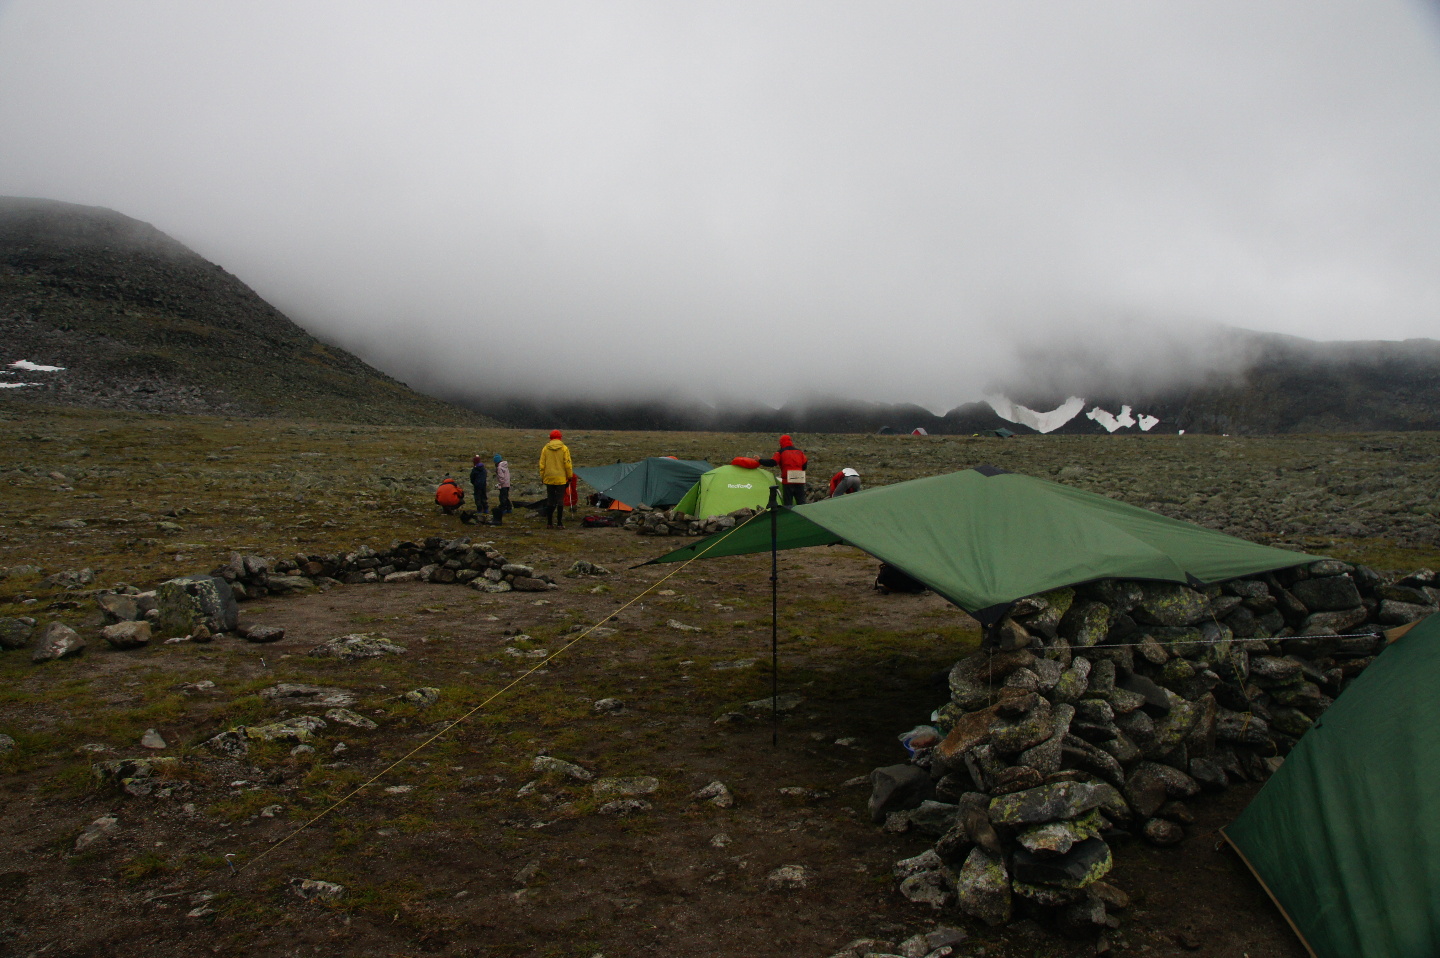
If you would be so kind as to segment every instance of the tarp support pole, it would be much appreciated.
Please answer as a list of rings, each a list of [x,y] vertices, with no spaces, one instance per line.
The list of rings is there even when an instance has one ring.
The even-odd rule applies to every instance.
[[[777,487],[773,485],[769,488],[768,508],[770,515],[771,547],[772,566],[771,571],[772,601],[772,747],[778,747],[778,727],[779,723],[778,706],[778,530]]]

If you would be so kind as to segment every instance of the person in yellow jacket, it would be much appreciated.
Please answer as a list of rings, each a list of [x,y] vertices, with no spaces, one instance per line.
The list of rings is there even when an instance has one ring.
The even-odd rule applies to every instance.
[[[569,448],[563,443],[561,431],[557,429],[550,432],[550,439],[541,450],[539,461],[540,477],[546,488],[547,498],[543,509],[547,527],[563,528],[563,505],[564,495],[574,473]]]

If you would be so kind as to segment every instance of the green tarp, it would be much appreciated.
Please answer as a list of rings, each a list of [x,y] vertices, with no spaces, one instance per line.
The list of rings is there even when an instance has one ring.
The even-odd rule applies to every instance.
[[[768,503],[770,488],[777,484],[774,476],[766,470],[746,468],[732,464],[718,467],[705,473],[675,506],[676,511],[701,519],[724,514],[743,508],[765,508]]]
[[[701,476],[712,468],[708,462],[682,460],[665,457],[652,457],[633,463],[619,463],[609,466],[579,468],[575,470],[576,475],[599,493],[632,507],[641,505],[658,508],[673,506],[680,501]]]
[[[1432,958],[1440,954],[1440,828],[1432,828],[1431,813],[1440,813],[1440,636],[1440,616],[1429,616],[1388,647],[1345,691],[1306,734],[1236,822],[1222,831],[1270,892],[1314,954],[1322,958]]]
[[[993,622],[1017,598],[1105,577],[1204,584],[1314,561],[1317,557],[1260,545],[1053,482],[985,467],[868,489],[854,494],[779,511],[779,548],[842,543],[853,545],[901,570],[982,621]],[[703,540],[652,561],[681,561],[703,553],[708,557],[757,553],[770,549],[770,520],[755,519],[731,531]]]

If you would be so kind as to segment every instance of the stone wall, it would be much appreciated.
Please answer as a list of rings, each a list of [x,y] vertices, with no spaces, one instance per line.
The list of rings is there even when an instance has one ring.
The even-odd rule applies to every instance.
[[[486,592],[543,591],[556,587],[553,578],[526,565],[511,562],[488,542],[474,543],[467,536],[451,540],[433,536],[420,542],[398,540],[382,551],[363,545],[351,553],[301,554],[282,559],[236,554],[211,574],[227,580],[238,599],[258,598],[270,594],[301,592],[325,585],[405,581],[466,584]]]
[[[932,722],[901,737],[913,753],[911,763],[872,772],[871,816],[892,831],[918,830],[936,839],[932,850],[896,865],[904,896],[1000,925],[1023,915],[1056,917],[1071,928],[1113,927],[1125,894],[1102,880],[1112,865],[1111,843],[1130,839],[1168,846],[1182,840],[1193,817],[1185,802],[1233,783],[1265,780],[1330,704],[1386,645],[1382,631],[1440,610],[1440,581],[1427,569],[1392,582],[1369,569],[1326,559],[1306,566],[1198,590],[1166,583],[1107,580],[1021,600],[987,635],[982,650],[958,662],[949,674],[950,698],[932,714]]]

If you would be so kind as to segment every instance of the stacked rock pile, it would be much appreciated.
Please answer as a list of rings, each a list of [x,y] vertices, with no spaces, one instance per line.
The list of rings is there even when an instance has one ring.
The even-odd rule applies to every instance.
[[[550,575],[537,573],[531,566],[511,562],[489,542],[473,543],[468,536],[450,540],[432,536],[420,542],[394,541],[387,549],[378,551],[364,544],[351,553],[299,555],[279,560],[251,555],[233,554],[229,561],[211,574],[228,582],[237,599],[257,598],[268,594],[304,591],[320,586],[379,582],[416,581],[466,584],[483,592],[544,591],[557,587]]]
[[[511,562],[488,542],[472,543],[468,536],[450,540],[432,536],[422,543],[398,541],[382,552],[365,546],[347,554],[297,555],[287,560],[234,553],[228,562],[209,575],[184,576],[165,581],[149,592],[123,584],[91,593],[106,623],[98,635],[116,650],[146,647],[155,636],[168,636],[204,642],[228,633],[238,633],[257,643],[282,639],[284,630],[262,625],[239,631],[237,601],[275,594],[300,593],[341,584],[416,581],[463,584],[487,593],[546,591],[559,588],[552,577],[527,565]],[[60,621],[42,625],[30,617],[0,617],[0,651],[30,648],[35,663],[82,654],[86,648],[85,639]],[[608,576],[609,569],[578,559],[565,576]]]
[[[757,514],[760,510],[748,508],[739,509],[724,515],[714,516],[701,520],[674,510],[653,510],[638,506],[625,521],[624,528],[635,531],[638,535],[661,536],[700,536],[713,534],[732,528]]]
[[[895,867],[904,896],[1000,925],[1017,916],[1057,916],[1069,928],[1114,927],[1125,894],[1101,880],[1112,867],[1110,842],[1131,837],[1166,846],[1181,841],[1193,818],[1185,800],[1235,782],[1263,780],[1386,642],[1381,630],[1440,611],[1440,580],[1426,569],[1394,582],[1367,568],[1329,560],[1198,590],[1166,583],[1107,580],[1023,599],[988,632],[982,650],[956,663],[949,675],[951,698],[932,715],[933,723],[901,736],[913,752],[911,763],[872,772],[871,816],[892,831],[918,830],[937,839],[932,849]]]

